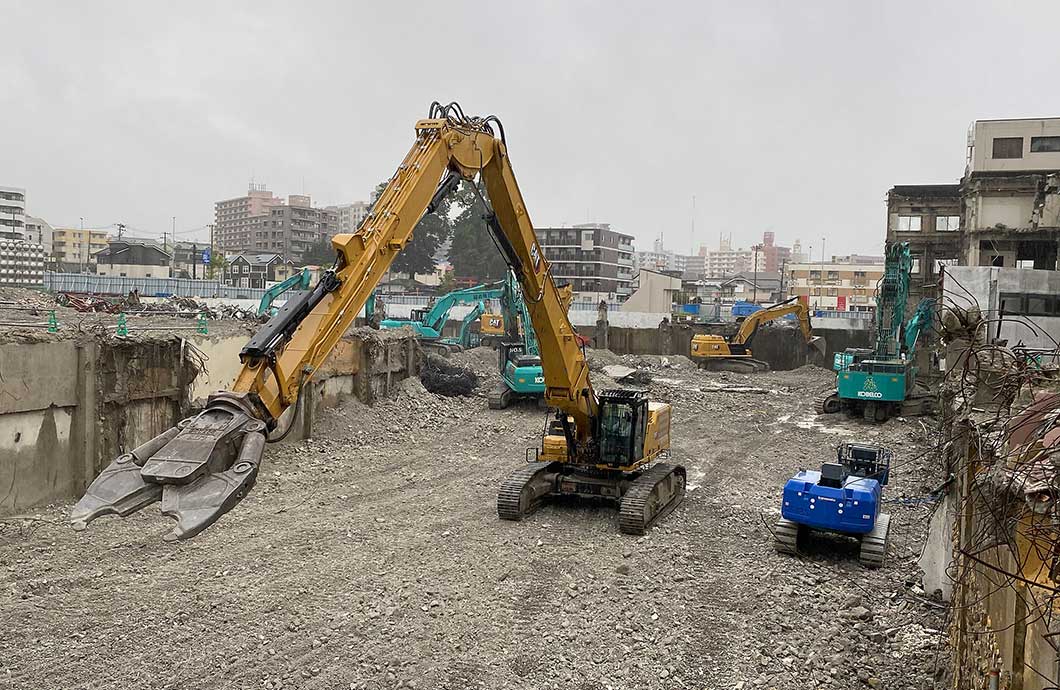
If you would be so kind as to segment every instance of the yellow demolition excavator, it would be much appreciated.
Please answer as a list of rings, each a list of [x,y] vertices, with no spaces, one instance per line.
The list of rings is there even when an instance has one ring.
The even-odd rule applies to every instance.
[[[641,533],[680,502],[685,492],[685,468],[660,462],[669,455],[671,406],[649,401],[645,392],[624,390],[596,392],[589,381],[589,369],[532,226],[508,158],[503,128],[497,117],[468,117],[457,104],[433,103],[428,117],[415,125],[415,143],[356,232],[336,235],[332,241],[338,258],[312,289],[288,301],[241,350],[242,369],[231,390],[212,394],[204,411],[115,459],[91,484],[69,516],[75,529],[84,529],[93,519],[110,513],[125,516],[160,500],[162,513],[177,521],[167,540],[191,538],[214,523],[253,488],[267,442],[281,439],[290,427],[302,389],[352,324],[390,264],[409,241],[420,218],[465,180],[470,181],[487,206],[486,224],[519,282],[538,342],[546,388],[545,400],[555,413],[538,448],[527,449],[528,461],[500,486],[497,511],[502,519],[519,520],[552,496],[572,495],[609,498],[620,502],[620,529],[629,533]]]
[[[808,306],[796,297],[752,313],[743,320],[737,333],[732,339],[712,334],[697,334],[691,340],[690,357],[701,369],[732,371],[742,373],[751,373],[768,370],[770,366],[767,362],[753,358],[750,342],[761,324],[791,315],[795,317],[813,359],[823,358],[825,343],[823,339],[813,334]]]

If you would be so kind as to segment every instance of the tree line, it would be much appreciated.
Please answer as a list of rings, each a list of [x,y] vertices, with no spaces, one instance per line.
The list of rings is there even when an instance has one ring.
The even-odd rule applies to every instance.
[[[417,274],[433,273],[438,265],[436,258],[444,245],[449,242],[448,259],[453,269],[443,280],[443,287],[452,285],[455,278],[468,278],[479,284],[503,279],[507,266],[495,244],[483,218],[486,210],[472,187],[472,182],[463,180],[457,188],[446,197],[434,213],[424,215],[415,228],[411,240],[392,263],[391,270],[412,278]],[[323,240],[303,256],[307,263],[330,264],[334,259],[334,253],[329,240]],[[387,186],[385,181],[378,184],[371,197],[373,203]]]

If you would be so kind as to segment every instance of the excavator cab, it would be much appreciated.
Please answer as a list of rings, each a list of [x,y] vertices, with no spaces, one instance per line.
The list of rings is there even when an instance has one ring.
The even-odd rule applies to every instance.
[[[603,391],[599,396],[598,437],[599,441],[600,463],[616,467],[627,467],[636,465],[644,456],[645,437],[648,419],[648,396],[645,391],[621,389]]]

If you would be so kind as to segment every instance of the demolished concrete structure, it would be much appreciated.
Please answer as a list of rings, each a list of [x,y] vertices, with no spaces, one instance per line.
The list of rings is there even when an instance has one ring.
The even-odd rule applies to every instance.
[[[957,267],[943,274],[941,288],[946,297],[939,319],[947,373],[942,388],[943,414],[938,452],[946,491],[934,515],[921,563],[927,592],[938,590],[951,601],[950,634],[954,687],[1041,690],[1056,687],[1060,679],[1060,622],[1055,615],[1060,582],[1060,512],[1056,503],[1060,490],[1060,368],[1056,363],[1056,323],[1047,328],[1037,319],[1007,311],[1003,295],[1052,284],[1056,272],[980,267]]]

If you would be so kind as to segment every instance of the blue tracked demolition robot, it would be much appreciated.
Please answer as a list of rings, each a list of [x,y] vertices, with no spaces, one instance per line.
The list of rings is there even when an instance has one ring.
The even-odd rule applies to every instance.
[[[801,544],[810,530],[825,531],[859,538],[861,543],[859,561],[866,567],[874,568],[882,566],[886,553],[890,516],[880,513],[883,487],[887,484],[892,454],[890,450],[874,445],[844,442],[837,449],[837,461],[822,464],[820,471],[801,470],[788,480],[783,491],[781,517],[775,528],[775,548],[779,553],[798,554]]]

